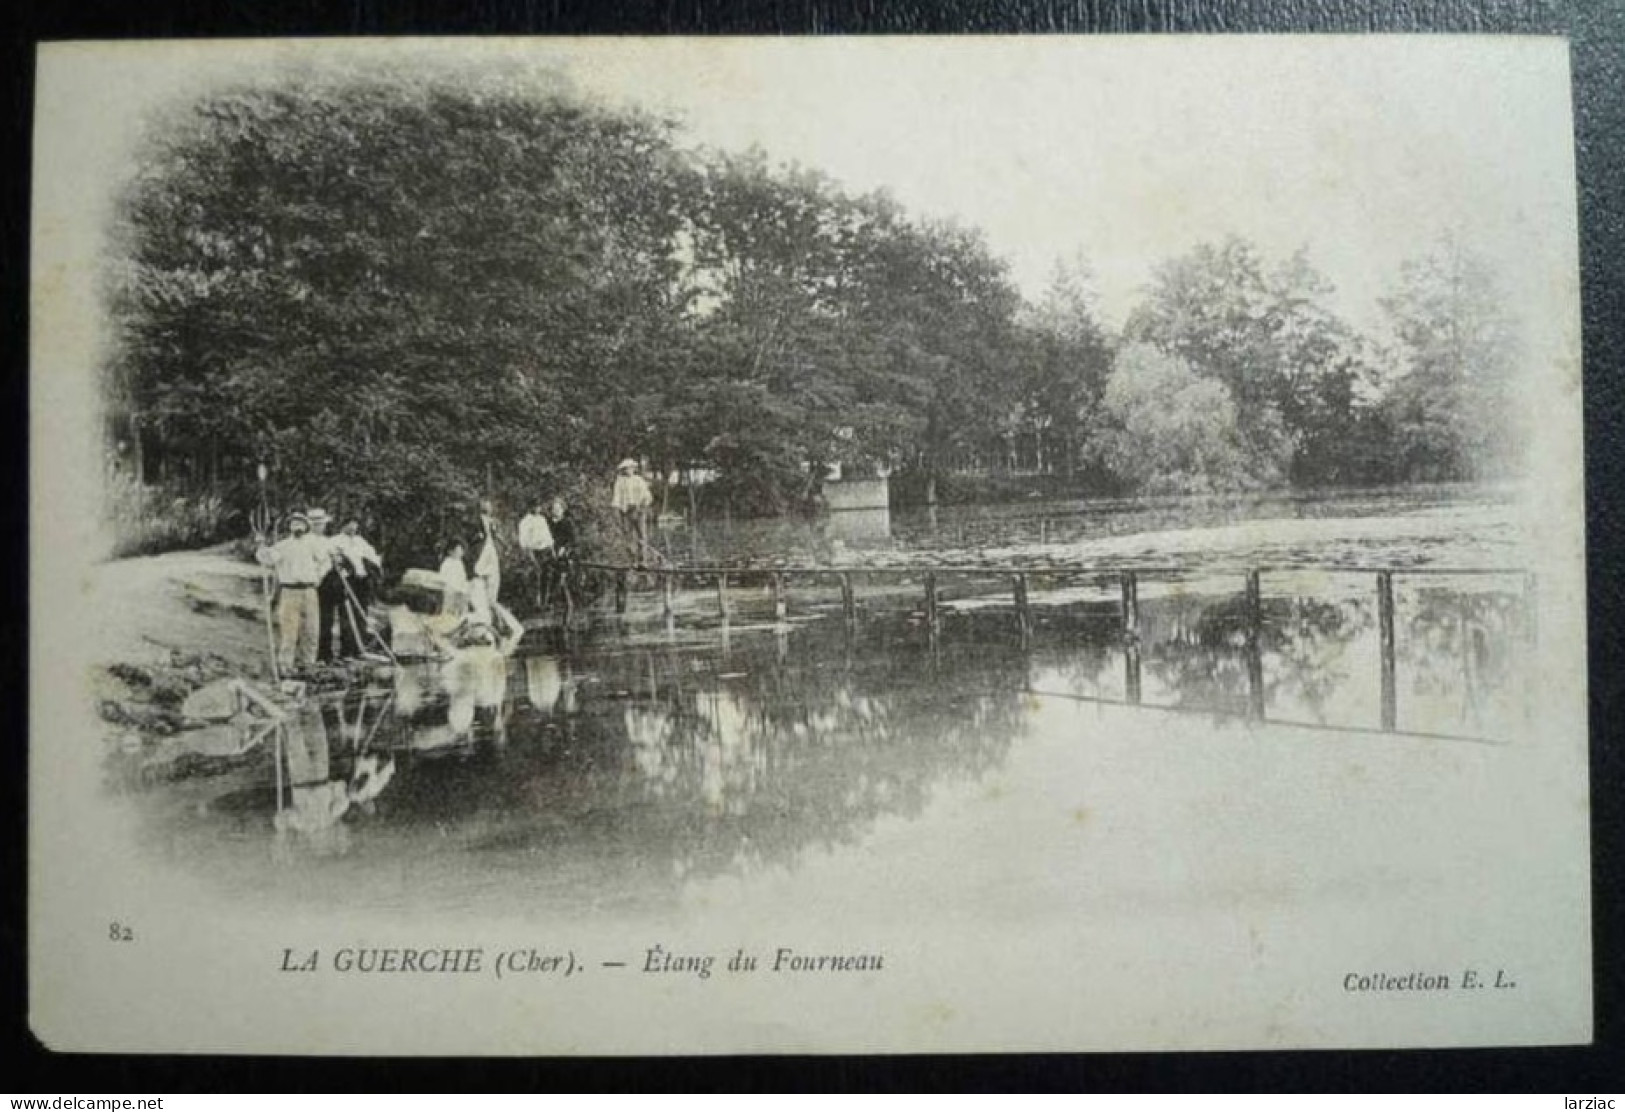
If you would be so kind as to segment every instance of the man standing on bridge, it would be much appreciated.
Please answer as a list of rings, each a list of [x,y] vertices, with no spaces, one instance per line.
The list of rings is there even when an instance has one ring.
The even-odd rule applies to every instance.
[[[638,465],[635,460],[628,458],[620,462],[612,493],[612,507],[620,515],[624,531],[635,547],[636,559],[639,564],[644,563],[647,550],[647,517],[652,504],[652,494],[648,483],[638,472]]]

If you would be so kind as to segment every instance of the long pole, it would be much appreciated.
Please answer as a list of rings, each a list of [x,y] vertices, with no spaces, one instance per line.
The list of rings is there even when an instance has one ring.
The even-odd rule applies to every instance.
[[[351,606],[345,608],[358,646],[364,645],[364,640],[356,624],[355,613],[361,612],[361,606],[357,597],[346,578],[340,574],[339,578]],[[386,642],[369,624],[366,629],[372,636],[372,640],[388,657],[392,663],[398,666],[399,662]]]
[[[262,593],[264,600],[264,616],[268,640],[268,652],[269,664],[274,683],[280,687],[281,682],[279,670],[275,628],[273,619],[274,599],[271,573],[262,571],[261,578]],[[271,518],[266,491],[267,466],[262,462],[256,466],[260,492],[260,511],[256,531],[261,537],[262,543],[270,543]]]
[[[340,581],[344,586],[349,602],[344,608],[345,616],[352,633],[353,638],[358,649],[364,649],[365,644],[354,613],[359,609],[359,602],[351,590],[347,580],[340,574]]]

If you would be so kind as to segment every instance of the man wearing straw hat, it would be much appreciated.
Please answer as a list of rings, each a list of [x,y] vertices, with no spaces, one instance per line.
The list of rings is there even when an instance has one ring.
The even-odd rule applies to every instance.
[[[317,639],[320,616],[318,584],[331,566],[330,546],[326,540],[313,535],[307,514],[295,512],[288,519],[289,536],[272,545],[266,544],[263,536],[258,538],[257,562],[275,569],[278,581],[277,622],[279,633],[278,662],[284,675],[296,667],[309,668],[315,664],[317,657]]]
[[[638,472],[638,463],[628,457],[619,463],[612,493],[612,507],[619,514],[627,535],[636,544],[636,559],[642,563],[647,547],[647,516],[652,503],[652,494],[648,483]]]

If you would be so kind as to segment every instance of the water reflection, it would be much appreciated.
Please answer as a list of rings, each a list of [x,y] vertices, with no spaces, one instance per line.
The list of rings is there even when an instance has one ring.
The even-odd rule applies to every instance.
[[[1034,595],[1035,623],[1023,632],[1008,609],[948,609],[937,632],[905,605],[849,626],[839,616],[762,631],[694,632],[686,641],[608,629],[511,659],[477,648],[446,664],[402,668],[390,686],[305,702],[273,729],[274,744],[253,746],[138,788],[158,845],[238,884],[264,871],[264,846],[273,864],[325,869],[346,858],[366,862],[365,873],[346,875],[360,897],[410,904],[435,868],[452,871],[458,884],[540,884],[555,899],[599,906],[670,901],[690,877],[794,867],[812,849],[861,842],[881,817],[917,818],[938,788],[997,768],[1021,741],[1046,697],[1125,703],[1207,716],[1224,731],[1262,718],[1343,729],[1376,729],[1380,720],[1377,606],[1364,588],[1322,598],[1201,593],[1180,587],[1138,601],[1138,640],[1125,642],[1121,610],[1095,590],[1051,606]],[[1484,738],[1508,737],[1518,720],[1528,632],[1516,592],[1429,586],[1399,591],[1397,680],[1400,730]]]
[[[1466,594],[1451,589],[1419,589],[1399,600],[1405,635],[1399,658],[1412,677],[1409,705],[1401,704],[1401,723],[1449,722],[1470,733],[1501,736],[1524,716],[1521,683],[1534,638],[1525,598],[1508,593],[1490,592]]]
[[[1369,577],[1351,577],[1343,592],[1325,598],[1261,596],[1253,619],[1247,594],[1171,593],[1137,605],[1138,638],[1125,641],[1122,624],[1107,603],[1082,604],[1065,619],[1048,623],[1051,642],[1062,628],[1071,643],[1061,652],[1040,642],[1035,651],[1036,683],[1045,693],[1208,714],[1217,722],[1249,718],[1345,730],[1384,729],[1379,609],[1375,593],[1358,589]],[[1483,584],[1470,587],[1404,587],[1399,592],[1392,700],[1397,703],[1394,730],[1478,740],[1503,740],[1515,736],[1522,722],[1523,678],[1532,641],[1526,602],[1521,591]]]
[[[510,659],[491,646],[471,646],[445,662],[411,666],[396,670],[394,695],[398,718],[389,735],[398,747],[420,751],[432,751],[472,747],[481,736],[498,745],[506,742],[511,703],[508,692]]]
[[[364,694],[355,699],[305,702],[288,715],[278,733],[274,759],[276,780],[272,829],[275,835],[274,854],[284,861],[297,851],[330,856],[348,851],[349,829],[342,821],[352,812],[372,814],[374,801],[389,786],[396,772],[395,757],[372,746],[378,729],[389,715],[390,697],[375,701]]]

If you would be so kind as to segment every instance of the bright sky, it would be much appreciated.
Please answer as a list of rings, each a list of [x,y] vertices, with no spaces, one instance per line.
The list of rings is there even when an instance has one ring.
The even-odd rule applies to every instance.
[[[564,81],[583,94],[679,117],[692,141],[734,150],[757,144],[773,157],[818,168],[857,192],[886,188],[911,211],[979,227],[1027,294],[1040,293],[1059,258],[1081,258],[1092,269],[1103,315],[1120,322],[1160,260],[1236,232],[1278,258],[1301,246],[1337,287],[1341,309],[1365,323],[1400,262],[1451,229],[1496,264],[1515,303],[1527,306],[1574,293],[1576,242],[1566,43],[1552,38],[1348,37],[1146,37],[322,41],[96,45],[64,52],[91,80],[59,108],[103,136],[81,153],[104,164],[96,182],[116,180],[149,106],[183,92],[286,67],[344,71],[382,61],[442,70],[503,68],[545,87]]]
[[[1572,265],[1574,197],[1565,46],[1551,39],[1324,38],[1130,39],[735,40],[694,45],[657,42],[560,58],[580,88],[681,115],[696,139],[728,149],[758,144],[772,155],[818,167],[856,190],[887,188],[911,210],[979,226],[1027,293],[1041,291],[1059,258],[1080,255],[1095,273],[1103,310],[1116,320],[1131,306],[1155,262],[1234,232],[1281,256],[1306,245],[1314,262],[1337,284],[1349,312],[1364,315],[1402,259],[1452,227],[1500,264],[1511,280],[1533,261]]]

